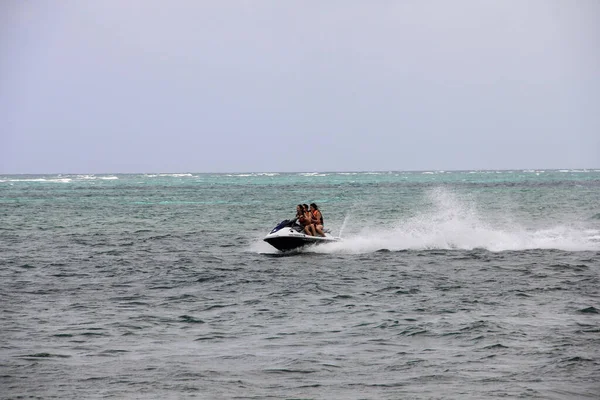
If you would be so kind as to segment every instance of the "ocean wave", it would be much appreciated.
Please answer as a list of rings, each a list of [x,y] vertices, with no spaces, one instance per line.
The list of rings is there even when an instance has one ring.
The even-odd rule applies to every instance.
[[[116,176],[99,176],[92,174],[81,174],[77,175],[68,175],[72,177],[67,179],[74,179],[80,181],[104,180],[116,180],[120,179]]]
[[[279,176],[280,174],[281,173],[271,172],[262,172],[260,173],[245,173],[231,174],[227,174],[224,176],[231,177],[268,177]]]
[[[105,180],[117,180],[120,178],[116,176],[98,176],[91,174],[86,174],[84,175],[75,175],[59,176],[55,178],[45,177],[47,178],[12,178],[8,179],[0,180],[0,182],[29,182],[52,183],[70,183],[74,181],[82,181]]]
[[[190,173],[162,173],[157,175],[160,177],[192,177],[194,176]]]
[[[329,175],[325,173],[315,172],[303,172],[305,173],[300,173],[297,175],[308,177],[322,177],[327,176]]]
[[[69,183],[73,180],[70,178],[23,178],[19,179],[9,179],[2,182],[39,182],[58,183]]]
[[[557,170],[557,172],[564,173],[585,173],[600,172],[600,170],[594,169],[595,170],[589,169],[559,169],[561,170]]]

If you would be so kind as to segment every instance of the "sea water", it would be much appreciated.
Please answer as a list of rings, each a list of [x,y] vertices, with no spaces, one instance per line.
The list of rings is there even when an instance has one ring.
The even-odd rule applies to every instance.
[[[339,172],[335,173],[144,174],[0,176],[0,398],[174,398],[228,399],[233,398],[395,399],[404,398],[480,399],[487,398],[599,399],[600,391],[600,170],[516,170],[508,171]],[[332,233],[344,241],[282,254],[261,240],[280,220],[294,217],[296,204],[317,202]]]

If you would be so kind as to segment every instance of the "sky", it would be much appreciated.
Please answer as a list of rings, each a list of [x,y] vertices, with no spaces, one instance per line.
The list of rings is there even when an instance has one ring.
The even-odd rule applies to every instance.
[[[376,0],[372,1],[164,0],[5,0],[0,3],[0,173],[241,172],[451,170],[532,168],[600,168],[600,0]]]

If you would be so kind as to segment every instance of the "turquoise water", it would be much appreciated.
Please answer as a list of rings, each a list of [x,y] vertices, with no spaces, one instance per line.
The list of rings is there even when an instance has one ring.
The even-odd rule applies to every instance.
[[[598,398],[599,364],[600,170],[516,171],[458,171],[310,173],[25,175],[0,176],[0,292],[2,297],[0,367],[0,381],[5,398],[27,397],[60,398],[341,398]],[[296,204],[317,202],[331,231],[344,241],[283,255],[261,240],[281,220],[293,217]]]
[[[595,250],[597,246],[595,231],[599,217],[598,192],[599,171],[566,171],[515,171],[336,173],[180,174],[11,176],[0,177],[1,201],[6,207],[5,223],[27,224],[27,218],[38,218],[30,222],[51,228],[62,225],[65,230],[77,223],[86,226],[89,219],[119,225],[127,225],[130,218],[136,216],[135,223],[155,227],[160,214],[172,215],[165,223],[172,224],[171,229],[181,230],[181,223],[193,222],[197,228],[215,235],[225,236],[224,241],[240,227],[244,232],[242,245],[254,245],[266,231],[280,220],[293,216],[296,203],[317,202],[322,209],[330,229],[351,239],[359,237],[376,242],[370,250],[376,250],[380,239],[395,250],[407,248],[466,248],[481,247],[491,250],[518,250],[539,246],[545,248]],[[436,241],[435,232],[443,233],[447,240],[443,242]],[[465,236],[487,234],[487,239]],[[349,252],[356,250],[351,247],[343,247]],[[33,211],[45,211],[36,216]]]

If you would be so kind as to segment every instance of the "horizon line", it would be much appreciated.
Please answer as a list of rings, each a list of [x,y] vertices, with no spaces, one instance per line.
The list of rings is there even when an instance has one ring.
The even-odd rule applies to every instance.
[[[27,173],[4,173],[0,172],[0,175],[6,176],[29,175],[130,175],[153,174],[214,174],[218,175],[223,174],[270,174],[274,173],[279,174],[338,173],[401,173],[436,172],[472,172],[503,171],[501,172],[516,171],[525,172],[530,171],[534,172],[551,171],[600,171],[600,167],[587,167],[565,168],[512,168],[490,169],[485,168],[463,169],[418,169],[396,170],[333,170],[313,171],[309,170],[287,171],[264,170],[246,171],[223,171],[219,172],[215,171],[196,172],[188,170],[186,171],[163,171],[131,172],[63,172]]]

